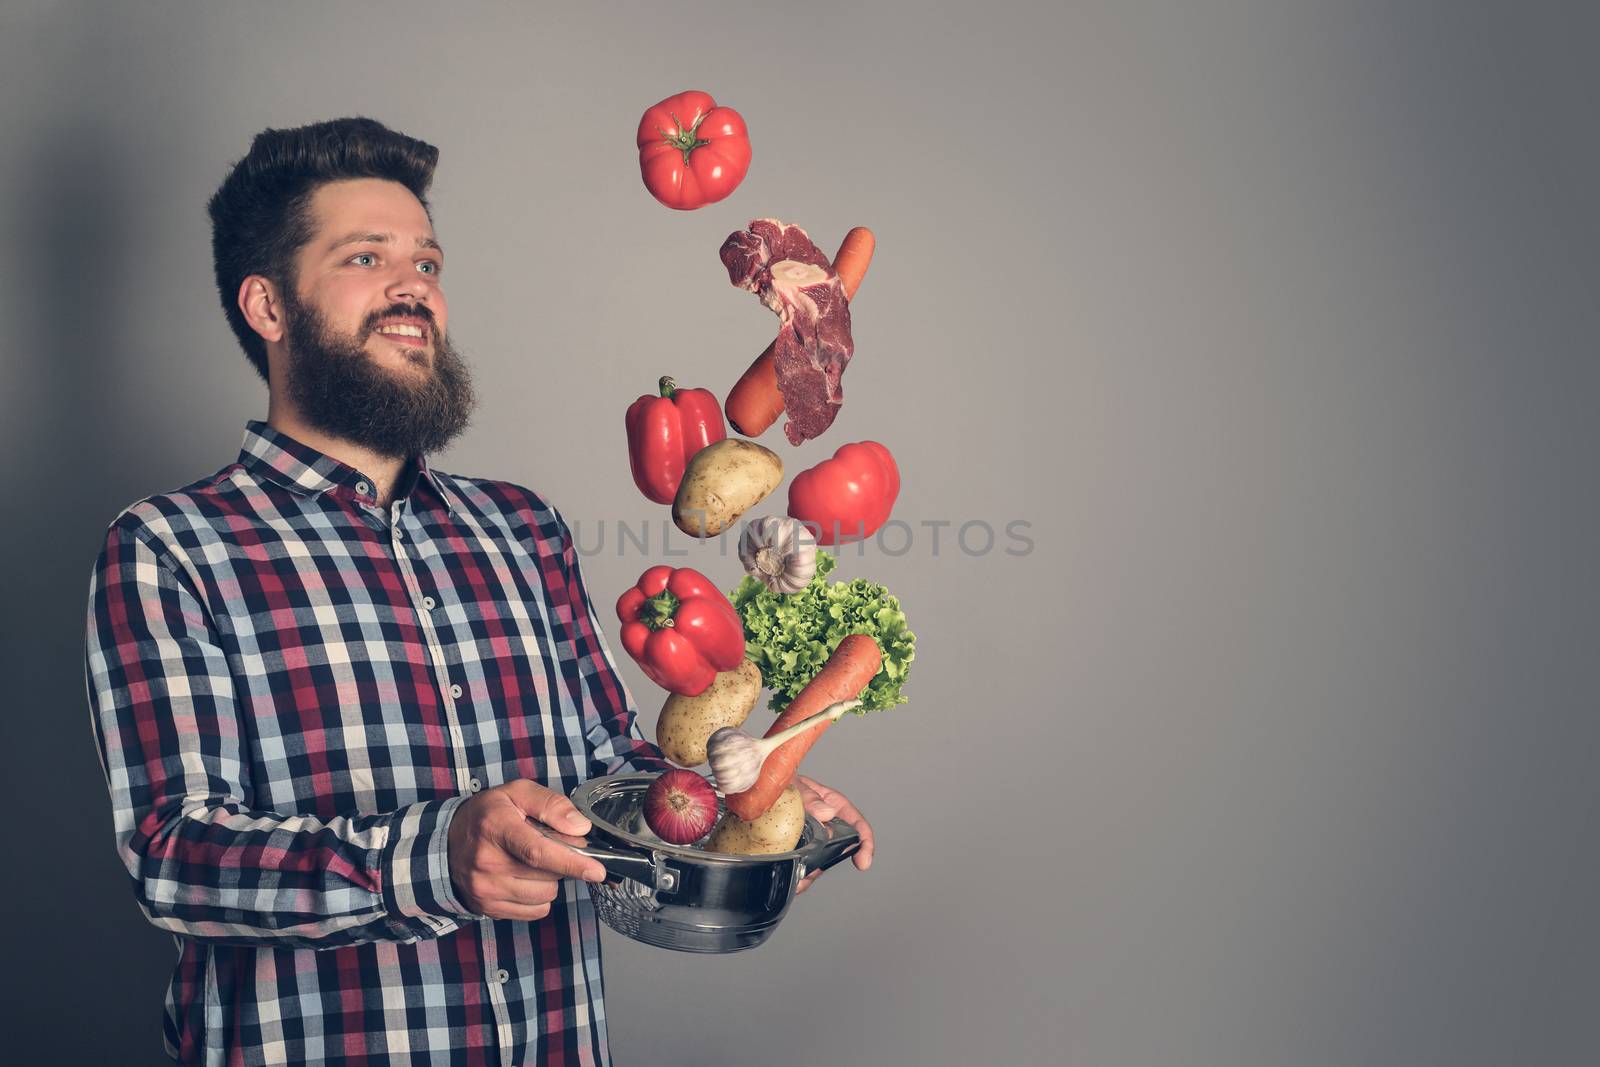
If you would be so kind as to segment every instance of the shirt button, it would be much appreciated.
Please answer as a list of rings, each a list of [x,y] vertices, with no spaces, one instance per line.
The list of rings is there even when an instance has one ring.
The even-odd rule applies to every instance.
[[[403,538],[403,531],[398,526],[394,528],[393,535],[394,538],[397,542]]]
[[[471,793],[476,794],[482,790],[482,782],[477,778],[475,777],[470,780],[469,789]]]
[[[430,596],[425,596],[423,600],[423,605],[425,609],[431,611],[436,607],[436,601]]]
[[[356,484],[356,489],[359,494],[365,495],[371,492],[369,483],[365,481],[361,481]]]
[[[463,693],[462,687],[458,684],[453,684],[450,688],[450,693],[453,698],[459,699]]]
[[[508,982],[510,977],[509,972],[504,969],[500,969],[495,972],[495,981],[500,984],[504,984]]]

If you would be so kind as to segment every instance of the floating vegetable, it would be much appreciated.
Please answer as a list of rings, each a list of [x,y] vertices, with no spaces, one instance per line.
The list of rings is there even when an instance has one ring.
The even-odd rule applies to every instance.
[[[744,658],[745,644],[739,618],[728,601],[705,576],[692,569],[661,565],[646,569],[635,586],[625,591],[617,602],[623,646],[652,681],[671,692],[687,696],[696,696],[709,688],[719,672],[734,670]]]
[[[838,643],[822,669],[769,728],[766,736],[774,737],[791,726],[810,718],[814,711],[845,701],[860,708],[862,694],[882,666],[882,654],[874,639],[862,634],[851,634]],[[761,762],[756,782],[744,791],[726,793],[726,809],[745,819],[752,819],[767,809],[791,781],[801,760],[834,720],[830,718],[781,743],[777,750]]]
[[[806,587],[816,573],[816,537],[797,519],[768,515],[747,526],[740,540],[739,554],[746,571],[769,589],[779,594],[794,594]]]
[[[683,767],[695,767],[707,761],[707,739],[718,729],[743,724],[758,701],[762,687],[759,668],[744,658],[732,671],[718,673],[709,687],[696,696],[669,694],[658,717],[655,734],[658,746],[670,761]]]
[[[705,778],[691,770],[671,769],[662,773],[647,789],[642,800],[644,818],[650,829],[666,843],[678,845],[689,844],[708,834],[717,820],[718,806],[716,792]]]
[[[670,97],[648,108],[640,120],[636,136],[642,178],[649,192],[660,202],[673,209],[690,210],[725,199],[743,180],[750,164],[752,152],[747,128],[741,115],[732,108],[717,106],[713,98],[703,91],[686,91]]]
[[[736,728],[724,727],[712,733],[706,747],[714,781],[719,789],[728,794],[749,790],[756,784],[765,761],[772,752],[786,742],[825,720],[831,723],[847,712],[860,706],[861,700],[847,700],[835,704],[825,710],[779,732],[758,740]]]
[[[887,448],[874,440],[842,445],[832,457],[797,475],[790,484],[788,514],[815,530],[819,544],[827,546],[871,537],[887,520],[899,493],[901,481],[898,466]]]
[[[733,525],[741,515],[774,491],[783,479],[783,462],[777,454],[756,443],[736,438],[725,438],[699,451],[690,459],[673,503],[673,520],[679,529],[696,539],[717,536]]]
[[[864,693],[849,693],[815,704],[813,712],[839,699],[861,695],[863,713],[891,708],[908,700],[903,692],[916,651],[916,640],[898,600],[884,586],[862,579],[829,582],[825,579],[838,566],[835,556],[824,550],[817,551],[817,574],[801,592],[787,596],[772,592],[754,578],[745,577],[733,594],[733,605],[742,618],[747,643],[746,654],[761,670],[763,685],[774,693],[768,707],[779,712],[820,672],[832,653],[848,634],[859,633],[873,637],[881,648],[883,664]]]
[[[756,855],[789,852],[797,846],[804,830],[805,813],[803,800],[796,785],[788,785],[765,812],[747,820],[729,810],[704,846],[705,851],[731,854]]]
[[[679,388],[669,375],[659,379],[657,396],[642,395],[628,407],[625,418],[631,471],[636,485],[647,498],[658,504],[672,504],[691,457],[700,450],[727,437],[719,402],[709,390],[694,388]]]

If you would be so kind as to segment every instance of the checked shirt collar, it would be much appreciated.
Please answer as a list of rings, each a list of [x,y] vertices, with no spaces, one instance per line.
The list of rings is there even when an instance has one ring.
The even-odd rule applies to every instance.
[[[247,425],[238,461],[251,474],[301,494],[314,496],[340,488],[368,505],[375,502],[374,481],[352,466],[317,450],[258,420],[250,420]],[[396,496],[409,496],[423,486],[428,487],[453,515],[459,505],[453,493],[429,467],[425,455],[412,456],[407,470],[416,474],[408,489]],[[403,474],[401,484],[406,484],[407,474]]]

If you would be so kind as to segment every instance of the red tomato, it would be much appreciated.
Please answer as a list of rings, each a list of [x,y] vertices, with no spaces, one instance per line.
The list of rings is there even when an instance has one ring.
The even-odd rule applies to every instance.
[[[790,485],[788,514],[811,528],[821,546],[869,538],[887,521],[900,489],[900,475],[897,464],[886,447],[873,440],[841,446],[831,458],[796,476]]]
[[[640,121],[637,137],[643,181],[652,195],[668,207],[688,211],[724,199],[743,181],[751,159],[751,148],[744,120],[733,108],[718,107],[708,93],[689,90],[670,97],[647,109]]]

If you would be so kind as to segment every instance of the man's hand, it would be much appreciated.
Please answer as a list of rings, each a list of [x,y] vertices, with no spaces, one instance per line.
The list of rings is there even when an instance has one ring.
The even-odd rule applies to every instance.
[[[854,806],[844,795],[802,775],[797,775],[796,780],[806,812],[825,824],[835,817],[843,818],[859,833],[862,843],[860,849],[852,856],[852,861],[858,870],[865,871],[871,865],[874,848],[874,838],[870,825]],[[807,875],[796,889],[797,894],[805,891],[823,872],[817,871]]]
[[[566,847],[586,845],[582,837],[593,827],[564,795],[529,780],[517,780],[484,791],[468,799],[455,811],[448,834],[448,855],[451,880],[459,901],[477,915],[529,921],[545,918],[560,891],[559,878],[574,877],[596,882],[606,878],[603,865]],[[530,818],[553,829],[542,831],[529,824]]]

